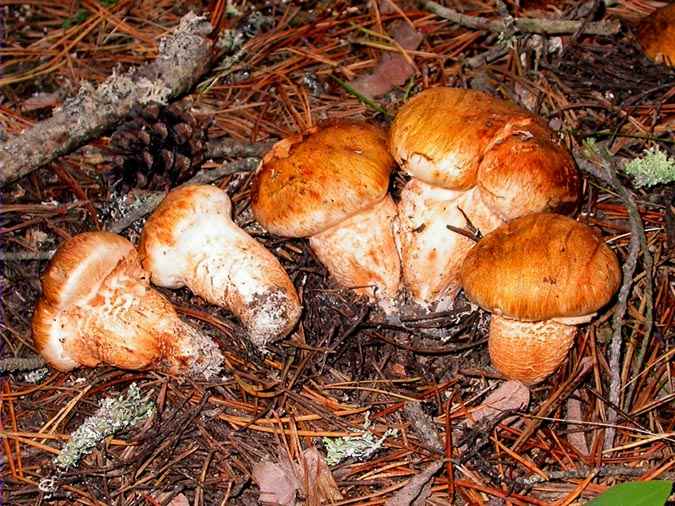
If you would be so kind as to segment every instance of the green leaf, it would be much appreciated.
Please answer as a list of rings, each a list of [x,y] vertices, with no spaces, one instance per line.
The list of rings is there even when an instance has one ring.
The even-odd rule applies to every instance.
[[[587,506],[664,506],[671,493],[674,483],[670,481],[656,480],[654,481],[634,482],[630,482],[617,485],[611,488],[587,504]]]

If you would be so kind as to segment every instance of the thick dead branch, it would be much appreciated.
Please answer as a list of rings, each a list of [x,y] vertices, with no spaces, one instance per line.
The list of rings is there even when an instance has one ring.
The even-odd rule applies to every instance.
[[[586,23],[573,20],[560,20],[533,18],[523,18],[493,19],[482,17],[465,15],[430,0],[424,0],[421,2],[424,7],[438,16],[465,27],[479,30],[483,30],[501,33],[511,29],[523,33],[533,33],[551,35],[574,34],[581,30],[581,34],[594,35],[609,35],[618,33],[620,29],[620,23],[614,20]]]
[[[177,30],[160,42],[159,55],[155,61],[120,75],[113,74],[96,89],[89,85],[83,85],[78,95],[68,101],[50,118],[37,124],[0,145],[0,187],[27,174],[62,155],[70,152],[114,126],[128,114],[134,105],[147,103],[153,101],[166,102],[169,98],[183,94],[191,88],[210,66],[213,42],[207,38],[212,26],[203,18],[189,13],[182,18]]]

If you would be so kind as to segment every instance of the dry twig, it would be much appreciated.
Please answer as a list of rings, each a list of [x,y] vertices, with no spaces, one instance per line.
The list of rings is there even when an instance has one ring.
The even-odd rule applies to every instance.
[[[639,253],[642,248],[644,268],[647,274],[647,280],[645,294],[647,305],[647,315],[643,339],[647,340],[651,332],[652,322],[652,259],[647,247],[643,223],[637,205],[633,196],[619,180],[616,174],[616,168],[608,153],[593,144],[586,143],[585,156],[575,154],[576,161],[580,168],[606,183],[617,193],[625,205],[628,212],[631,234],[628,255],[623,264],[623,281],[619,292],[617,304],[613,317],[613,330],[610,346],[609,366],[610,376],[609,402],[607,420],[608,428],[606,432],[603,446],[605,450],[612,447],[616,430],[614,426],[617,418],[617,412],[612,406],[620,405],[621,375],[621,353],[623,340],[622,335],[623,323],[632,286]]]
[[[498,33],[506,32],[513,28],[516,32],[552,35],[573,34],[581,30],[581,33],[589,35],[610,35],[618,33],[620,29],[620,23],[616,21],[605,21],[589,23],[572,20],[558,20],[534,18],[522,18],[492,19],[462,14],[452,9],[443,6],[431,0],[423,0],[421,5],[435,14],[452,22],[468,28],[490,31]]]

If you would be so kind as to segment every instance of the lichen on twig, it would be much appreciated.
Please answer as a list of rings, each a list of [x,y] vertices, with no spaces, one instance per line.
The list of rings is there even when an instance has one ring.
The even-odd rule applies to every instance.
[[[114,435],[131,427],[151,416],[154,412],[154,403],[146,397],[142,397],[141,392],[137,385],[133,382],[125,394],[115,397],[110,397],[101,401],[100,407],[94,415],[88,418],[84,422],[72,435],[68,442],[54,459],[54,463],[61,472],[77,465],[82,458],[88,454],[102,441],[107,437]]]
[[[603,21],[586,23],[582,21],[533,18],[524,18],[494,19],[476,16],[465,15],[454,10],[443,6],[431,0],[422,0],[421,5],[438,16],[465,27],[475,29],[507,34],[511,31],[523,33],[534,33],[550,35],[575,34],[580,30],[582,34],[597,35],[610,35],[618,33],[620,29],[620,23],[616,21]]]
[[[360,435],[352,437],[343,437],[335,438],[323,437],[322,441],[327,451],[326,462],[329,466],[335,465],[348,458],[354,458],[358,460],[363,460],[368,458],[381,448],[388,437],[397,435],[397,429],[388,429],[379,439],[367,429],[371,426],[367,414],[364,425],[365,432]]]
[[[187,92],[210,67],[212,42],[207,36],[211,31],[211,26],[204,18],[189,13],[182,18],[178,27],[160,42],[159,55],[155,61],[121,74],[114,73],[97,88],[87,83],[83,84],[78,95],[66,101],[61,109],[55,112],[51,118],[38,123],[0,145],[0,187],[27,174],[64,154],[71,152],[120,122],[136,105],[154,101],[166,102],[169,98]]]

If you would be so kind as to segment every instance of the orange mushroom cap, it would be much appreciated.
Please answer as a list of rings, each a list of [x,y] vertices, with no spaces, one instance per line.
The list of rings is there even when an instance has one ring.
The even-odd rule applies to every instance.
[[[353,122],[340,122],[321,128],[314,128],[303,134],[298,134],[278,142],[263,159],[254,179],[251,196],[252,209],[258,222],[272,234],[289,237],[306,237],[322,232],[381,201],[387,193],[390,174],[394,166],[394,162],[386,147],[386,135],[380,128],[365,123]]]
[[[615,254],[591,228],[565,216],[548,213],[534,213],[506,223],[487,235],[469,252],[462,266],[461,277],[464,290],[469,299],[491,312],[522,321],[539,321],[557,318],[581,317],[595,312],[607,303],[619,287],[622,272]]]

